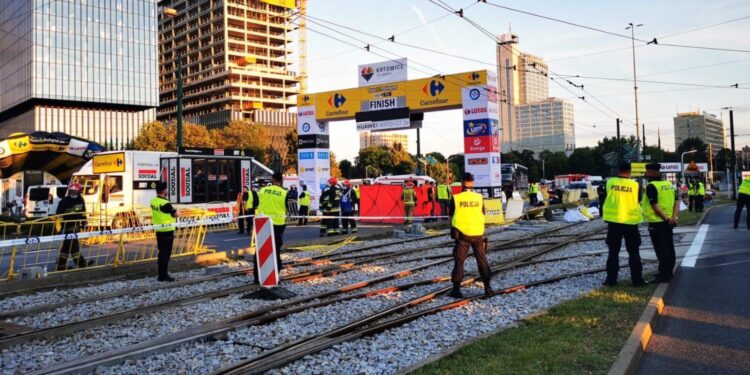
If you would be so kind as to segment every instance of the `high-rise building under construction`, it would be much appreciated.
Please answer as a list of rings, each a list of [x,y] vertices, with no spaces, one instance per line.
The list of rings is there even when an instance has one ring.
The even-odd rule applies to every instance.
[[[274,145],[283,145],[283,137],[296,123],[295,115],[287,110],[297,104],[291,97],[299,93],[297,74],[291,69],[294,62],[291,44],[295,25],[290,21],[296,4],[294,0],[161,0],[159,18],[160,103],[157,118],[164,122],[175,121],[177,112],[178,69],[182,68],[183,92],[183,117],[185,121],[213,127],[221,127],[235,120],[245,120],[268,127]],[[285,146],[276,150],[285,155]]]

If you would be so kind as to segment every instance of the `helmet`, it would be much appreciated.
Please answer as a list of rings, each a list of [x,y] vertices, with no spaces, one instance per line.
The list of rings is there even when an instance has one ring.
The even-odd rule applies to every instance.
[[[337,179],[335,177],[331,177],[328,181],[328,183],[332,185],[336,185],[337,183]]]
[[[343,185],[348,188],[351,187],[351,184],[349,180],[347,179],[343,181]]]
[[[413,185],[415,184],[411,181],[407,181],[406,186],[411,187],[415,186]]]
[[[68,186],[68,190],[80,192],[82,188],[79,182],[73,182]]]

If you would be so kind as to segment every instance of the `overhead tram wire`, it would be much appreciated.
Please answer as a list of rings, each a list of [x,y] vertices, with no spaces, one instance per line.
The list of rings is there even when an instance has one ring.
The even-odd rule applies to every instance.
[[[633,39],[643,43],[660,46],[677,47],[682,48],[699,49],[734,52],[750,53],[750,50],[725,48],[717,47],[697,46],[676,44],[664,43],[659,43],[657,38],[650,40],[651,41],[632,37],[627,35],[609,31],[602,29],[573,22],[556,18],[522,10],[490,2],[486,0],[479,0],[477,1],[491,6],[544,19],[555,22],[566,24],[572,26],[602,33],[609,35],[627,39],[629,40]]]

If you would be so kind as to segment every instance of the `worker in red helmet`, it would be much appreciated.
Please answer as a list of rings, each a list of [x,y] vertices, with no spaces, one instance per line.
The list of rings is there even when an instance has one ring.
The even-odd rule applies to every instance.
[[[62,271],[68,269],[68,260],[72,257],[76,267],[86,267],[94,263],[93,261],[86,262],[80,251],[80,244],[75,234],[79,232],[86,227],[86,215],[85,202],[80,193],[82,189],[80,183],[74,182],[68,186],[67,196],[62,199],[59,203],[56,211],[56,215],[60,215],[61,219],[60,233],[66,234],[66,238],[62,244],[58,257],[56,271]]]
[[[416,193],[414,190],[414,182],[410,180],[406,182],[406,183],[402,193],[401,199],[404,205],[405,219],[405,224],[409,225],[412,224],[414,208],[416,205],[417,198]]]
[[[321,195],[320,202],[320,208],[323,214],[326,218],[321,219],[320,232],[320,236],[322,237],[326,235],[331,236],[339,234],[339,221],[341,197],[341,190],[338,185],[338,181],[335,177],[331,177],[328,181],[326,188]]]
[[[358,198],[355,190],[352,189],[352,185],[349,180],[343,180],[343,189],[341,195],[341,200],[340,204],[342,220],[342,234],[348,234],[351,227],[351,233],[356,233],[357,231],[356,219],[348,219],[345,217],[353,217],[356,212],[355,208],[358,203]]]

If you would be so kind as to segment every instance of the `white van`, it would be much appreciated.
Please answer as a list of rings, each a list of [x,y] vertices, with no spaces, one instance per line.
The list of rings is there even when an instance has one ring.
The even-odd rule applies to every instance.
[[[27,218],[42,218],[55,214],[60,200],[66,195],[67,185],[33,185],[28,187],[24,204],[25,208],[24,213]]]
[[[373,184],[390,185],[396,185],[401,186],[405,185],[407,181],[411,181],[415,183],[417,187],[427,184],[431,182],[435,183],[435,180],[429,176],[409,174],[410,175],[397,175],[381,176],[374,179]]]

